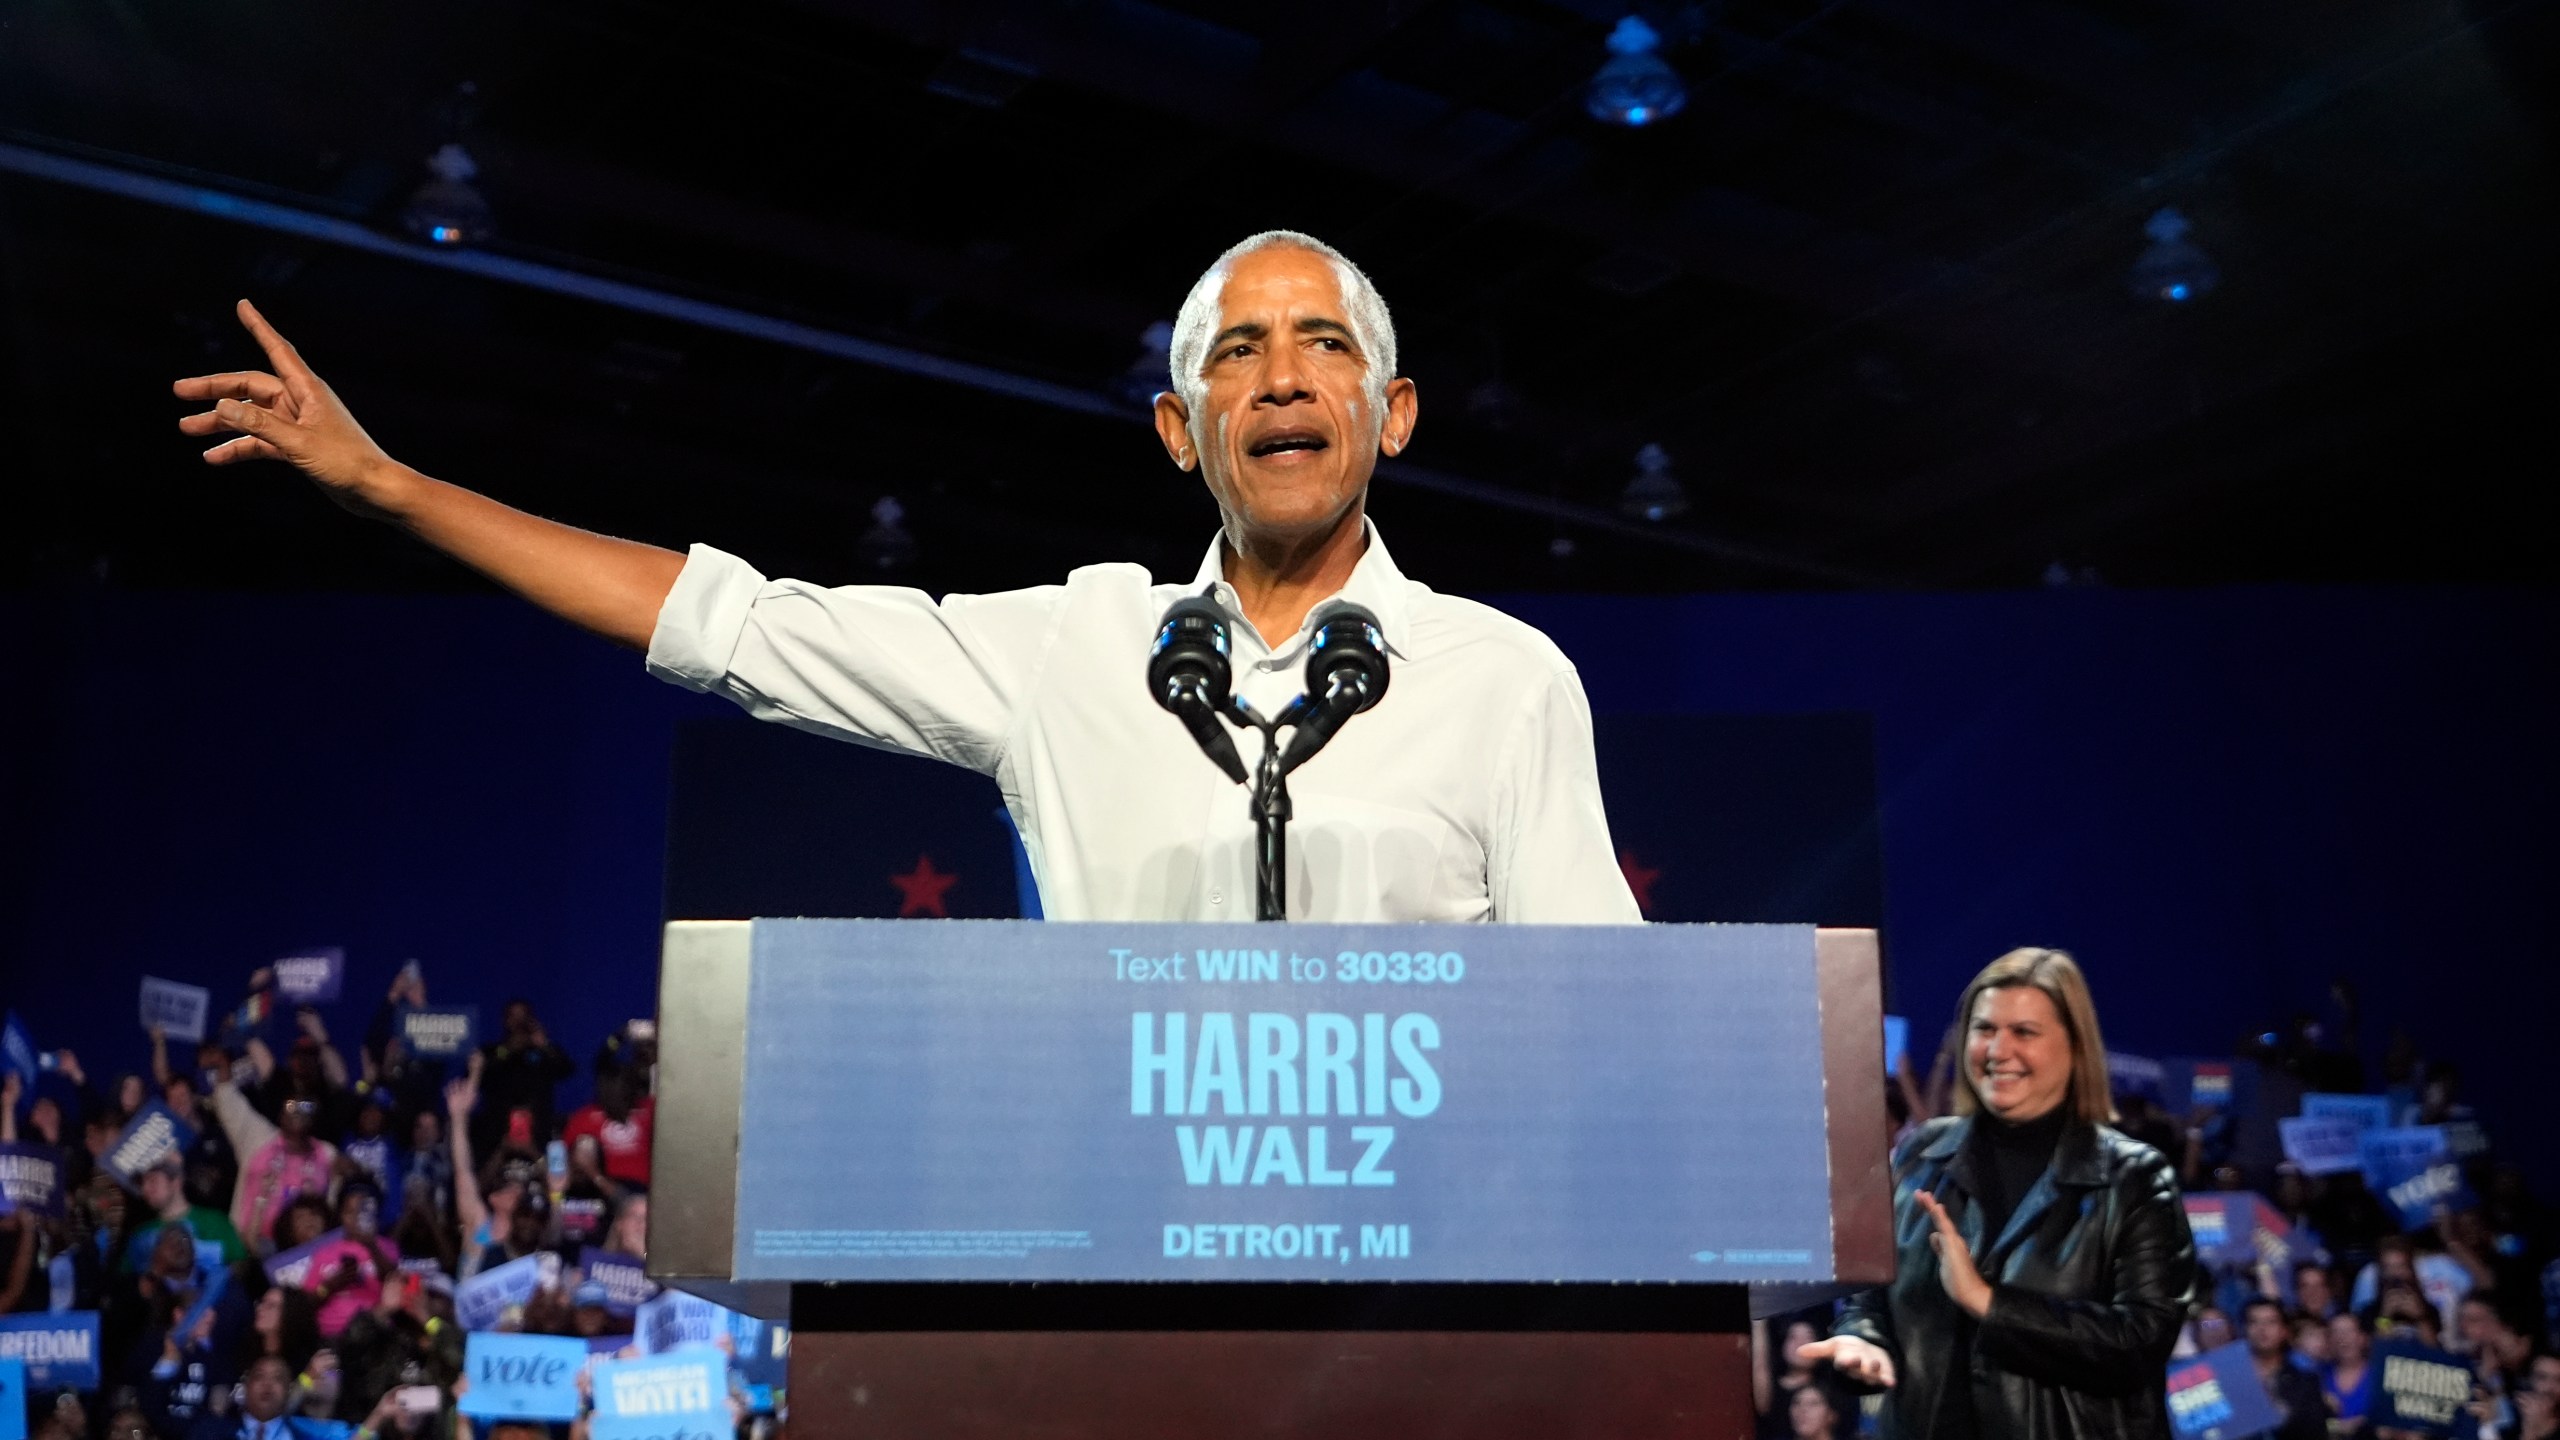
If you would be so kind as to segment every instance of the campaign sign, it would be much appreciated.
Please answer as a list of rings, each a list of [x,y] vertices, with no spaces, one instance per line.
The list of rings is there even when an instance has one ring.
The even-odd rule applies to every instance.
[[[586,1343],[579,1338],[475,1332],[466,1336],[465,1370],[469,1383],[457,1406],[463,1414],[485,1419],[576,1420],[583,1409],[576,1380],[590,1357]]]
[[[2368,1422],[2377,1429],[2396,1429],[2434,1436],[2450,1436],[2465,1417],[2464,1408],[2472,1397],[2473,1375],[2464,1359],[2410,1342],[2387,1342],[2375,1350],[2371,1362],[2378,1370]]]
[[[13,1358],[0,1358],[0,1440],[27,1440],[26,1420],[29,1407],[24,1363]]]
[[[345,951],[339,947],[321,947],[274,960],[272,967],[277,993],[284,1003],[295,1005],[315,1005],[333,1002],[339,998],[345,969]]]
[[[140,979],[139,1016],[141,1025],[146,1031],[157,1025],[169,1039],[195,1042],[204,1039],[211,1002],[209,990],[203,987],[164,980],[146,975]]]
[[[63,1389],[96,1390],[100,1383],[100,1321],[95,1310],[0,1316],[0,1358],[23,1362],[26,1370],[25,1384],[35,1393]]]
[[[602,1286],[606,1293],[606,1309],[617,1316],[630,1316],[656,1292],[656,1287],[645,1275],[645,1261],[629,1255],[588,1247],[582,1252],[581,1264],[587,1279]]]
[[[679,1291],[667,1290],[638,1307],[634,1336],[643,1354],[664,1354],[688,1346],[713,1344],[718,1337],[728,1333],[728,1311],[712,1302]]]
[[[2166,1382],[2171,1430],[2181,1440],[2230,1440],[2274,1430],[2283,1420],[2259,1377],[2244,1343],[2234,1342],[2171,1364]]]
[[[734,1271],[742,1279],[1633,1281],[1823,1281],[1834,1273],[1813,928],[1748,925],[1543,927],[757,920],[753,926]]]
[[[1898,1074],[1907,1053],[1909,1025],[1907,1017],[1886,1014],[1883,1018],[1885,1045],[1885,1067],[1888,1075]]]
[[[751,1389],[784,1387],[787,1379],[791,1332],[787,1325],[736,1312],[729,1312],[728,1319],[732,1339],[731,1368]]]
[[[2200,1261],[2211,1266],[2254,1266],[2263,1261],[2281,1270],[2290,1258],[2289,1226],[2262,1198],[2251,1192],[2192,1192],[2181,1197]]]
[[[128,1189],[138,1191],[140,1176],[170,1154],[181,1154],[195,1143],[197,1132],[160,1101],[152,1100],[143,1105],[99,1161],[100,1167]]]
[[[2241,1094],[2240,1068],[2228,1060],[2175,1059],[2164,1064],[2165,1082],[2171,1092],[2165,1100],[2173,1109],[2184,1114],[2205,1108],[2233,1113],[2243,1108],[2247,1097]]]
[[[9,1011],[0,1022],[0,1069],[18,1076],[24,1088],[31,1090],[40,1072],[50,1068],[36,1050],[29,1034],[14,1011]]]
[[[471,1006],[404,1008],[399,1012],[400,1033],[411,1054],[427,1059],[448,1059],[465,1057],[475,1048],[477,1029],[477,1007]]]
[[[23,1211],[61,1218],[66,1212],[66,1199],[61,1182],[62,1159],[59,1151],[52,1146],[22,1142],[0,1143],[0,1213]]]
[[[675,1355],[655,1355],[633,1360],[597,1364],[592,1383],[595,1409],[590,1421],[592,1440],[716,1440],[731,1433],[725,1358],[716,1351],[694,1350]]]
[[[555,1253],[543,1251],[489,1268],[457,1284],[454,1294],[456,1318],[467,1332],[491,1331],[502,1321],[507,1310],[525,1305],[556,1276],[559,1260]]]
[[[2367,1129],[2358,1119],[2340,1116],[2305,1116],[2279,1118],[2278,1125],[2284,1156],[2309,1176],[2322,1176],[2359,1170],[2362,1164],[2361,1138]]]
[[[2406,1227],[2417,1228],[2432,1224],[2436,1208],[2464,1209],[2476,1204],[2441,1127],[2421,1126],[2366,1131],[2361,1138],[2362,1162],[2369,1187],[2397,1211]]]
[[[2339,1118],[2355,1122],[2360,1129],[2383,1129],[2392,1125],[2393,1104],[2389,1097],[2377,1095],[2311,1092],[2302,1096],[2299,1114],[2311,1118]]]
[[[2167,1070],[2159,1060],[2121,1052],[2107,1052],[2106,1057],[2112,1090],[2121,1095],[2143,1095],[2156,1100],[2163,1097]]]
[[[321,1251],[337,1244],[344,1238],[343,1229],[334,1228],[305,1244],[278,1252],[267,1259],[264,1266],[272,1283],[294,1289],[306,1289],[311,1265]]]

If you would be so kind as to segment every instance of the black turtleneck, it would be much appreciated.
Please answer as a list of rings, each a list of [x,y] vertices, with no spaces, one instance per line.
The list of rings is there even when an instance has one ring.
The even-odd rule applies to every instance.
[[[1976,1148],[1974,1177],[1982,1192],[1974,1198],[1982,1206],[1984,1246],[1995,1243],[2024,1197],[2049,1166],[2061,1135],[2072,1117],[2069,1098],[2041,1117],[2013,1124],[1984,1111],[1970,1133],[1970,1144]]]

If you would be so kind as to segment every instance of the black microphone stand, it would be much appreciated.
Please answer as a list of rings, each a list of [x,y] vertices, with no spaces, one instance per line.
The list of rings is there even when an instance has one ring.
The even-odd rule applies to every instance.
[[[1276,718],[1266,718],[1239,695],[1230,697],[1230,708],[1237,720],[1261,732],[1264,744],[1252,785],[1250,807],[1257,831],[1257,921],[1280,921],[1286,919],[1286,826],[1293,814],[1277,737],[1278,729],[1298,723],[1308,703],[1302,695]]]

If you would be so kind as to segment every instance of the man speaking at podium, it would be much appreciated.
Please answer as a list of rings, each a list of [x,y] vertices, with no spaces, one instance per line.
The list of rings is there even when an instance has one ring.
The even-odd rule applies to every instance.
[[[732,699],[753,714],[826,736],[939,758],[994,777],[1027,848],[1048,916],[1064,920],[1252,920],[1255,908],[1255,832],[1246,793],[1203,756],[1145,685],[1150,647],[1168,605],[1205,592],[1227,616],[1235,692],[1268,714],[1299,693],[1318,606],[1339,598],[1373,613],[1394,669],[1391,687],[1294,777],[1288,916],[1310,921],[1618,923],[1640,918],[1607,839],[1586,702],[1573,667],[1543,634],[1496,611],[1405,579],[1364,510],[1376,457],[1404,449],[1418,418],[1415,385],[1395,372],[1396,340],[1386,307],[1363,272],[1311,236],[1272,231],[1237,244],[1202,276],[1180,310],[1170,356],[1175,392],[1156,398],[1155,426],[1176,466],[1200,471],[1219,507],[1222,527],[1194,578],[1168,586],[1128,563],[1079,568],[1062,585],[936,600],[914,589],[769,580],[740,559],[698,544],[687,555],[582,531],[519,511],[394,462],[248,301],[239,312],[276,369],[181,379],[176,393],[214,406],[179,423],[192,436],[232,435],[207,460],[286,459],[347,509],[396,524],[560,617],[647,653],[652,674]]]

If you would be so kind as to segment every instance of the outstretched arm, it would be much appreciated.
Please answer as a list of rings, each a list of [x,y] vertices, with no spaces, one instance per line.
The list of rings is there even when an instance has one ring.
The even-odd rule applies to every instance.
[[[181,419],[181,431],[198,437],[233,436],[205,452],[208,463],[220,465],[255,459],[281,459],[293,465],[339,504],[355,513],[389,521],[556,615],[633,648],[646,649],[664,601],[684,565],[684,556],[657,547],[601,536],[531,515],[462,488],[432,479],[392,459],[363,431],[346,407],[247,300],[240,301],[237,315],[263,348],[275,372],[241,371],[178,380],[174,392],[183,399],[213,402],[211,409]]]

